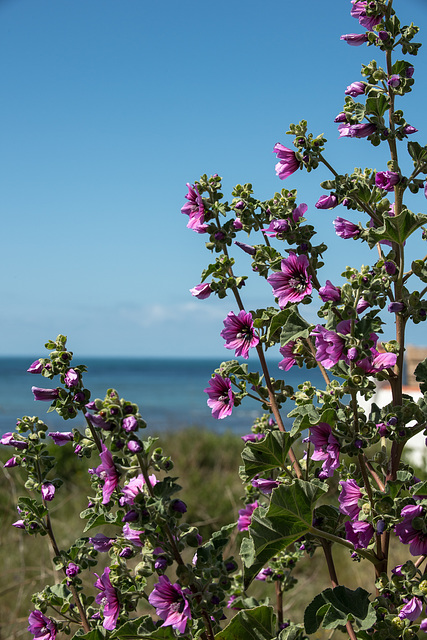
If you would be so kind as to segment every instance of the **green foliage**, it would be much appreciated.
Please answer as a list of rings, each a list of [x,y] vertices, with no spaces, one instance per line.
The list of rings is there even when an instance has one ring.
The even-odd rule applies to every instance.
[[[333,589],[328,588],[316,597],[308,606],[304,615],[304,624],[306,632],[310,634],[315,633],[321,625],[326,629],[333,629],[345,626],[347,621],[356,622],[358,626],[361,630],[367,629],[373,626],[376,621],[376,614],[369,600],[369,593],[360,588],[353,591],[343,586],[338,586]]]

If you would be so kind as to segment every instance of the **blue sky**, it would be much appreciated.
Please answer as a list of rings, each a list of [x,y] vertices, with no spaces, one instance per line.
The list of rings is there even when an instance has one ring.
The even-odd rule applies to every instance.
[[[350,15],[351,0],[291,2],[220,0],[214,3],[191,0],[155,2],[137,0],[0,0],[1,152],[0,156],[1,268],[0,355],[19,354],[42,355],[44,342],[60,333],[68,335],[70,348],[82,355],[186,356],[227,355],[219,334],[232,301],[194,300],[188,290],[200,282],[200,273],[209,260],[203,237],[185,228],[187,218],[180,214],[188,182],[193,182],[203,173],[223,175],[225,195],[238,183],[252,182],[257,196],[265,199],[281,188],[298,188],[300,201],[308,203],[308,218],[331,249],[325,255],[328,265],[320,275],[338,284],[345,265],[369,264],[369,254],[360,244],[335,237],[332,221],[338,214],[350,217],[345,210],[319,211],[313,207],[322,192],[318,183],[328,177],[326,171],[294,174],[283,183],[275,176],[272,149],[277,141],[289,146],[292,139],[285,135],[289,123],[305,118],[314,134],[324,132],[329,141],[325,155],[341,174],[358,166],[386,168],[383,148],[374,150],[363,140],[339,139],[333,119],[341,109],[347,84],[360,79],[360,66],[380,53],[372,47],[353,48],[340,41],[340,34],[363,31]],[[407,120],[419,129],[418,140],[426,144],[427,49],[422,48],[415,61],[415,91],[403,102]],[[427,26],[427,5],[424,0],[394,0],[403,23],[413,21],[421,27],[421,41]],[[273,303],[271,288],[258,280],[244,292],[246,309]],[[409,333],[409,339],[426,345],[424,325]],[[421,193],[412,207],[426,213],[426,202]],[[240,272],[250,271],[247,256],[243,255]],[[413,257],[426,253],[419,241]]]

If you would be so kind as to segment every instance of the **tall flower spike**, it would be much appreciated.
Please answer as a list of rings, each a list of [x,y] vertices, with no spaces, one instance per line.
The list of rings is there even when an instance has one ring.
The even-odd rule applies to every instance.
[[[284,308],[288,302],[300,302],[306,295],[310,295],[312,290],[311,277],[308,273],[309,262],[307,256],[303,255],[298,256],[291,252],[289,258],[281,260],[281,271],[273,273],[266,279],[273,288],[273,295],[279,299],[279,305]]]
[[[224,321],[224,328],[219,335],[226,341],[224,346],[228,349],[235,349],[235,355],[247,359],[249,354],[249,349],[257,346],[259,342],[259,338],[254,331],[252,315],[243,310],[236,316],[231,310]]]

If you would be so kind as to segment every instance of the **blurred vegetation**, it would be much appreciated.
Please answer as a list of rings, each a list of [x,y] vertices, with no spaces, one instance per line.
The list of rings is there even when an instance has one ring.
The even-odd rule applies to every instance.
[[[178,432],[161,435],[159,443],[166,455],[171,455],[174,465],[171,475],[177,476],[183,489],[181,496],[187,506],[186,520],[199,527],[204,540],[220,527],[237,519],[244,491],[238,473],[241,452],[244,444],[238,436],[228,433],[220,435],[195,428],[190,428]],[[19,517],[15,508],[18,496],[27,494],[22,473],[19,468],[4,469],[2,465],[0,488],[0,564],[3,578],[0,588],[0,640],[17,640],[30,637],[27,628],[32,594],[59,579],[52,567],[50,549],[46,538],[38,536],[29,537],[21,530],[11,526]],[[87,505],[88,495],[91,490],[87,480],[87,468],[98,465],[98,460],[80,460],[69,446],[59,447],[51,446],[58,458],[57,474],[64,482],[51,505],[51,512],[55,533],[60,547],[65,547],[82,534],[84,524],[78,516]],[[318,550],[312,558],[306,557],[298,563],[295,575],[298,579],[296,587],[284,595],[284,616],[297,622],[302,620],[305,607],[320,591],[330,586],[329,578],[322,554]],[[373,592],[373,570],[364,563],[351,561],[349,552],[343,548],[333,549],[339,581],[353,590],[359,586]],[[273,585],[255,581],[249,593],[258,598],[270,597],[272,605],[275,597]],[[408,550],[392,537],[392,567],[408,559]],[[237,555],[242,536],[236,530],[227,552]],[[4,462],[14,453],[10,447],[0,449],[0,461]],[[85,581],[93,594],[94,575],[88,573]],[[331,497],[337,489],[331,486]],[[95,535],[96,529],[84,535]],[[104,528],[100,532],[111,533]],[[100,561],[107,562],[107,556]],[[230,617],[236,612],[230,611]]]

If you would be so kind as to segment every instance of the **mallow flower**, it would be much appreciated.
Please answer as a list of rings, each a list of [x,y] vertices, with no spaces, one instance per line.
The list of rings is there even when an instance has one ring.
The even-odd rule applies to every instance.
[[[124,496],[123,500],[124,504],[133,505],[138,495],[144,493],[144,488],[146,484],[143,474],[139,474],[139,475],[133,478],[122,488],[122,492]],[[148,477],[152,487],[157,483],[157,479],[154,473]]]
[[[54,497],[55,493],[55,486],[50,482],[46,482],[42,484],[41,488],[41,492],[42,498],[46,501],[52,501]]]
[[[419,617],[422,611],[423,607],[423,603],[421,599],[417,597],[414,597],[409,600],[409,602],[403,606],[398,615],[402,619],[407,619],[413,622]]]
[[[189,592],[182,589],[178,583],[172,584],[167,576],[161,575],[158,582],[149,596],[148,601],[156,610],[157,615],[164,620],[162,627],[171,626],[180,633],[185,633],[187,621],[191,619],[191,611],[189,603],[186,597]]]
[[[253,321],[251,313],[241,310],[236,317],[233,311],[229,312],[224,322],[224,328],[220,334],[225,341],[225,347],[228,349],[235,349],[235,356],[247,359],[249,355],[249,349],[257,346],[259,342],[259,338],[254,331]]]
[[[239,514],[237,523],[237,527],[239,531],[243,531],[248,530],[249,526],[251,523],[252,515],[255,509],[259,506],[257,501],[247,504],[245,508],[239,510]]]
[[[187,227],[199,233],[205,233],[208,225],[205,222],[205,211],[202,198],[199,193],[196,185],[191,185],[187,182],[188,192],[185,197],[188,201],[181,209],[181,213],[185,214],[189,216],[189,222],[187,223]]]
[[[33,386],[31,390],[34,396],[34,401],[53,401],[58,397],[59,391],[58,389],[50,389],[40,388]]]
[[[393,191],[395,185],[400,181],[400,177],[399,173],[391,171],[386,171],[382,172],[380,171],[376,173],[375,182],[376,186],[388,192]]]
[[[339,137],[343,137],[360,138],[367,137],[371,135],[376,132],[377,128],[375,124],[369,123],[359,123],[351,125],[346,123],[342,123],[337,127],[340,133]]]
[[[66,386],[69,388],[72,388],[78,386],[79,382],[79,376],[78,372],[71,368],[66,372],[64,381]]]
[[[209,380],[209,387],[203,390],[209,396],[207,403],[212,410],[213,417],[217,419],[222,419],[230,415],[231,415],[234,404],[234,395],[231,389],[231,382],[229,378],[224,378],[215,372],[215,376]]]
[[[367,548],[375,532],[373,526],[369,522],[363,521],[346,521],[345,524],[346,538],[354,545],[355,549],[362,548]]]
[[[284,180],[293,173],[300,167],[300,162],[297,160],[295,152],[285,147],[281,143],[277,143],[274,147],[273,152],[276,154],[279,161],[276,165],[275,168],[276,173],[280,179]]]
[[[333,222],[335,228],[336,234],[340,237],[344,239],[355,238],[359,236],[361,232],[361,230],[358,226],[347,220],[340,217],[337,217]]]
[[[319,474],[319,479],[324,479],[328,477],[332,477],[334,472],[340,465],[339,457],[340,449],[340,445],[338,441],[332,433],[331,426],[327,423],[320,423],[315,426],[310,426],[310,436],[306,439],[314,445],[314,451],[311,458],[316,461],[323,461],[322,470]]]
[[[110,572],[110,568],[106,567],[101,577],[100,577],[95,573],[98,578],[94,586],[100,590],[100,593],[96,596],[95,601],[99,604],[103,606],[103,627],[108,630],[114,630],[116,626],[120,610],[120,606],[118,596],[116,590],[112,585],[109,576]]]
[[[33,374],[38,374],[42,373],[43,368],[43,364],[41,363],[40,359],[36,359],[30,366],[27,370],[27,372],[29,372]]]
[[[318,209],[332,209],[336,207],[339,203],[337,198],[335,194],[331,194],[327,195],[322,195],[314,206]]]
[[[348,95],[352,97],[356,97],[365,93],[365,91],[366,83],[365,83],[361,81],[351,83],[349,86],[348,85],[344,93],[346,95]]]
[[[51,619],[47,617],[39,610],[35,610],[30,612],[28,619],[29,624],[28,631],[33,634],[36,640],[55,640],[57,633],[57,629],[55,623]]]
[[[349,45],[354,46],[359,46],[367,42],[368,38],[367,34],[366,33],[360,34],[356,34],[352,33],[354,34],[345,34],[340,37],[340,40],[342,40],[348,43]]]
[[[304,299],[306,295],[310,295],[312,290],[311,277],[308,272],[309,264],[307,256],[303,255],[298,256],[291,251],[288,258],[281,260],[281,270],[273,273],[266,279],[272,287],[274,296],[278,298],[280,307],[285,307],[288,302],[299,302]]]
[[[202,283],[198,285],[189,290],[193,297],[195,297],[201,300],[206,299],[211,295],[212,291],[210,283]]]
[[[104,480],[103,491],[103,504],[107,504],[110,500],[111,496],[119,481],[119,477],[113,461],[111,452],[107,448],[103,442],[102,444],[102,450],[100,454],[101,461],[102,463],[95,469],[95,473],[102,479]]]
[[[341,299],[341,289],[333,285],[330,280],[326,280],[326,284],[319,289],[319,295],[323,302],[331,301],[334,302],[339,302]]]
[[[362,493],[358,485],[354,479],[343,481],[342,479],[339,483],[341,486],[341,492],[338,498],[339,504],[340,504],[339,509],[342,513],[349,516],[353,520],[357,520],[361,509],[358,504],[358,500],[362,498]]]
[[[278,368],[284,371],[290,370],[296,363],[296,358],[293,351],[296,344],[296,341],[290,341],[282,347],[280,347],[279,351],[283,358],[278,364]]]
[[[395,526],[395,533],[403,544],[409,544],[409,552],[414,556],[427,554],[427,534],[424,530],[424,527],[419,527],[418,525],[425,522],[425,511],[423,505],[407,505],[402,509],[401,514],[403,520]]]

